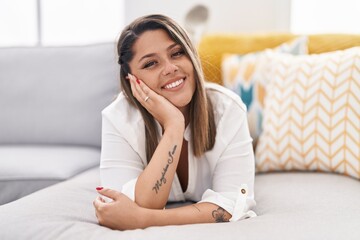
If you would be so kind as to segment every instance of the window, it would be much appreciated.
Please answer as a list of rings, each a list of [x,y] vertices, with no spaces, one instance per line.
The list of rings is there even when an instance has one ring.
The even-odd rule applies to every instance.
[[[98,42],[115,41],[121,30],[124,26],[124,0],[20,0],[0,0],[0,14],[1,18],[0,25],[0,46],[33,45],[73,45],[94,43]]]
[[[298,34],[330,33],[343,33],[360,34],[360,1],[358,0],[292,0],[291,5],[291,32]]]
[[[42,15],[43,45],[50,45],[78,44],[109,41],[115,41],[117,36],[124,26],[124,10],[123,1],[115,0],[42,0]]]
[[[36,45],[38,41],[37,30],[37,15],[36,0],[0,0],[0,46],[25,45]]]

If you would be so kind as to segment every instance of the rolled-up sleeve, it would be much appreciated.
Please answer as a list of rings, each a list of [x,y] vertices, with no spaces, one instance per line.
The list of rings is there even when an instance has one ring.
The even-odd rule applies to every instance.
[[[252,139],[249,133],[245,107],[241,108],[238,104],[234,104],[228,111],[227,115],[223,117],[223,121],[219,123],[221,128],[218,134],[222,134],[217,140],[222,141],[224,148],[218,159],[213,172],[212,188],[205,191],[200,202],[210,202],[215,204],[224,209],[233,216],[229,221],[237,221],[242,219],[256,216],[255,212],[251,210],[257,205],[254,199],[254,186],[255,166],[253,149],[252,144]]]
[[[137,179],[143,170],[144,166],[139,155],[135,152],[131,146],[120,133],[108,117],[103,112],[102,123],[102,147],[101,151],[100,174],[101,182],[102,186],[117,190],[123,193],[133,200],[135,199],[135,187]]]

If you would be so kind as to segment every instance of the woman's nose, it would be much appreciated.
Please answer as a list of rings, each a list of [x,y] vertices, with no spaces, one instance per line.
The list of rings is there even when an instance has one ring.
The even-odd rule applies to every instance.
[[[166,61],[164,67],[163,71],[163,75],[165,75],[165,76],[176,72],[177,70],[178,72],[178,66],[173,63],[170,61]]]

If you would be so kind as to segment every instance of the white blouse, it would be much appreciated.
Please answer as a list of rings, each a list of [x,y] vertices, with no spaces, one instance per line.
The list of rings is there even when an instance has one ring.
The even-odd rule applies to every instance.
[[[246,116],[246,107],[238,96],[229,90],[216,84],[208,83],[204,86],[213,103],[215,120],[217,131],[215,144],[212,150],[206,152],[200,157],[194,157],[192,150],[190,126],[185,128],[184,138],[188,143],[188,183],[187,190],[183,192],[177,174],[174,178],[168,200],[169,202],[190,200],[197,202],[208,202],[213,203],[224,209],[232,215],[231,222],[257,215],[251,209],[255,206],[254,193],[254,183],[255,167],[253,149]],[[120,93],[114,102],[102,111],[102,144],[100,170],[101,182],[102,186],[121,191],[134,201],[135,195],[135,185],[138,177],[147,165],[145,145],[145,133],[144,122],[139,111],[128,103],[123,93]],[[162,133],[160,124],[157,123],[160,137]]]

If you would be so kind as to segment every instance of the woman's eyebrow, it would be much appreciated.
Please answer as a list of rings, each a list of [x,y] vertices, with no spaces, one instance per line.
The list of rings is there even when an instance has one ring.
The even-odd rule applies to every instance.
[[[169,50],[178,45],[181,45],[177,43],[174,43],[172,44],[166,49]]]
[[[155,56],[157,54],[153,53],[148,53],[150,54],[147,54],[143,56],[139,59],[139,61],[140,63],[143,59]],[[168,48],[167,46],[167,50],[169,50],[178,45],[179,45],[178,43],[175,43],[171,44]]]
[[[139,59],[139,61],[140,63],[143,59],[155,56],[157,54],[153,53],[148,53],[150,54],[147,54],[143,56]]]

